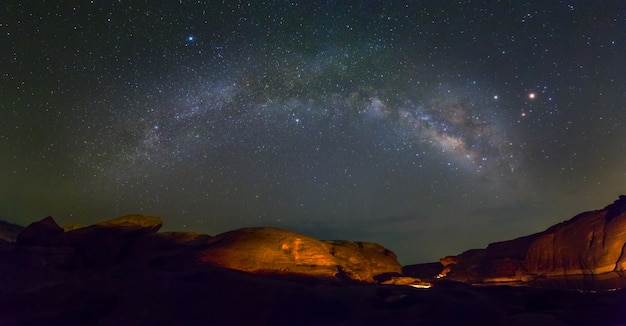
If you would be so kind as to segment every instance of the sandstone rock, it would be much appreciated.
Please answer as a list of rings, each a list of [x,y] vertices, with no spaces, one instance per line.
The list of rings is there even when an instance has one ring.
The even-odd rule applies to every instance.
[[[622,212],[609,218],[609,213],[615,214],[615,210],[609,209],[603,210],[584,213],[566,222],[557,225],[543,232],[529,247],[524,263],[525,268],[531,273],[549,276],[560,275],[601,274],[616,271],[626,271],[626,258],[625,254],[626,242],[626,214]]]
[[[123,216],[109,220],[95,224],[95,226],[102,227],[113,228],[134,229],[138,229],[147,230],[153,232],[157,232],[161,228],[163,223],[161,219],[155,216],[148,216],[136,214],[132,214]]]
[[[276,272],[313,274],[321,276],[333,276],[337,273],[336,262],[334,258],[329,252],[327,247],[319,240],[293,232],[275,228],[244,228],[217,235],[211,240],[209,247],[203,250],[200,257],[201,261],[228,268],[250,272]]]
[[[267,273],[303,274],[316,276],[331,277],[341,276],[356,280],[372,282],[375,275],[387,272],[401,272],[401,266],[396,259],[395,255],[381,246],[374,244],[333,241],[324,242],[305,235],[276,228],[244,228],[218,235],[211,239],[200,255],[201,261],[215,265],[248,272]]]
[[[618,200],[603,209],[580,214],[567,221],[555,225],[542,232],[511,240],[490,244],[486,249],[473,249],[456,256],[449,256],[441,260],[442,270],[441,275],[453,280],[472,283],[499,282],[530,282],[539,278],[583,275],[592,275],[599,280],[601,275],[614,278],[621,278],[626,268],[626,196],[620,196]],[[602,277],[602,284],[615,284],[608,282]]]
[[[376,275],[393,272],[398,273],[402,273],[402,266],[397,262],[397,257],[394,253],[380,245],[374,243],[360,242],[338,241],[323,241],[330,246],[330,252],[336,259],[338,264],[341,268],[342,272],[346,273],[353,280],[372,281]]]
[[[27,245],[49,245],[57,242],[59,237],[64,233],[63,229],[56,223],[52,217],[48,216],[42,220],[32,223],[23,230],[17,235],[17,243]]]

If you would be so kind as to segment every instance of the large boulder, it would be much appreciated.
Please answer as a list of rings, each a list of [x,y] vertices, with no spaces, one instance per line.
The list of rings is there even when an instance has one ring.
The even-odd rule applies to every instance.
[[[214,265],[248,272],[277,274],[300,274],[327,277],[343,277],[355,280],[373,282],[375,275],[390,272],[401,273],[401,266],[398,262],[395,254],[379,245],[366,243],[356,243],[344,241],[330,241],[326,242],[298,233],[281,229],[259,227],[261,228],[245,228],[220,234],[213,238],[202,251],[200,255],[200,261]]]

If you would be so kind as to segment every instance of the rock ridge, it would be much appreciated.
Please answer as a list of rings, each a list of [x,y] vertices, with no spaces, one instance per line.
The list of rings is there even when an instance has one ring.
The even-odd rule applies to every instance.
[[[270,274],[294,274],[368,282],[375,282],[375,276],[387,273],[402,273],[402,267],[393,252],[378,244],[338,240],[328,241],[319,240],[296,232],[270,227],[243,228],[212,236],[191,232],[173,232],[157,233],[163,223],[159,217],[134,214],[116,218],[85,227],[64,231],[52,217],[47,217],[24,228],[17,236],[17,244],[23,246],[37,246],[47,248],[66,248],[64,257],[55,256],[54,263],[63,269],[105,268],[130,264],[137,260],[153,260],[153,266],[166,266],[170,269],[207,265],[253,273]]]

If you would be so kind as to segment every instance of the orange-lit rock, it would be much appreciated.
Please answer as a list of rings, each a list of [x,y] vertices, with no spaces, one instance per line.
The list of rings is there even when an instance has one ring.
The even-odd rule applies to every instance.
[[[390,272],[400,273],[402,268],[398,262],[395,254],[379,245],[366,243],[339,241],[323,241],[298,233],[276,228],[245,228],[218,235],[209,241],[207,248],[200,253],[200,261],[214,265],[249,272],[268,273],[302,274],[327,277],[344,277],[355,280],[372,282],[375,275]]]
[[[524,266],[529,273],[551,276],[558,275],[600,274],[626,270],[626,258],[625,254],[626,242],[626,196],[620,196],[619,200],[602,210],[594,211],[581,214],[567,221],[554,226],[543,232],[539,236],[530,246],[525,257]]]
[[[227,268],[251,272],[267,272],[304,273],[325,276],[334,276],[337,272],[337,263],[324,244],[319,240],[300,234],[275,228],[244,228],[217,235],[211,240],[208,248],[204,249],[200,255],[200,260],[206,263]]]
[[[620,196],[618,200],[603,209],[580,214],[569,220],[553,226],[542,232],[511,240],[490,244],[486,249],[473,249],[456,256],[449,256],[441,259],[442,271],[440,275],[453,280],[472,283],[527,282],[546,277],[576,276],[593,275],[595,280],[607,281],[612,278],[622,278],[626,267],[626,196]],[[414,270],[420,270],[417,266]]]

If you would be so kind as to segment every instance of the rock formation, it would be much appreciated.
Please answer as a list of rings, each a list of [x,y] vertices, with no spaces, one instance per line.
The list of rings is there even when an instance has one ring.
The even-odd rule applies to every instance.
[[[269,273],[304,274],[318,276],[333,277],[337,276],[355,280],[372,282],[375,275],[391,272],[400,273],[402,268],[394,254],[380,245],[371,243],[339,241],[321,241],[308,236],[289,231],[276,228],[260,228],[245,228],[217,235],[207,244],[207,248],[202,251],[200,259],[205,262],[233,269],[251,272]]]
[[[31,224],[18,234],[17,243],[21,245],[32,245],[62,248],[71,248],[73,254],[63,262],[62,267],[66,268],[114,266],[138,259],[145,259],[142,254],[152,251],[156,252],[173,251],[168,257],[159,257],[157,264],[171,266],[176,264],[187,266],[200,263],[253,273],[276,274],[300,274],[312,276],[336,277],[359,281],[374,282],[374,276],[385,273],[401,273],[402,268],[394,253],[377,244],[360,242],[336,241],[322,241],[297,233],[276,228],[245,228],[224,233],[213,237],[196,233],[171,232],[157,233],[162,224],[161,219],[153,216],[127,215],[90,226],[71,230],[66,232],[50,217]]]
[[[597,293],[582,293],[566,290],[548,290],[526,287],[475,287],[462,283],[440,280],[427,289],[418,289],[413,286],[429,287],[428,283],[398,273],[398,264],[392,252],[376,244],[341,241],[321,241],[301,234],[274,228],[246,228],[214,236],[190,232],[157,232],[162,223],[159,218],[132,215],[63,233],[51,217],[34,223],[19,233],[18,242],[0,241],[0,326],[32,325],[387,325],[619,325],[626,325],[626,311],[622,308],[626,298],[626,290]],[[478,259],[511,259],[519,265],[523,244],[535,238],[522,241],[511,241],[443,260],[451,269],[450,276],[458,271],[454,268],[467,264],[466,256]],[[517,252],[516,260],[501,254]]]
[[[621,279],[626,285],[626,279],[623,279],[626,272],[626,196],[620,196],[618,200],[603,209],[580,214],[567,221],[555,225],[542,232],[508,241],[493,243],[486,248],[469,250],[459,255],[441,258],[442,275],[454,280],[471,283],[500,282],[528,282],[551,277],[574,276],[586,277],[594,280]],[[415,275],[419,274],[419,266],[409,268]],[[606,282],[611,285],[616,282]]]
[[[621,196],[615,202],[602,210],[583,213],[566,222],[558,224],[541,233],[529,246],[524,262],[524,267],[529,273],[549,276],[558,275],[570,275],[601,274],[626,271],[626,196]]]
[[[56,222],[52,217],[49,216],[41,220],[33,223],[28,226],[17,235],[17,243],[28,245],[47,245],[54,244],[57,240],[58,237],[62,235],[64,231]]]

